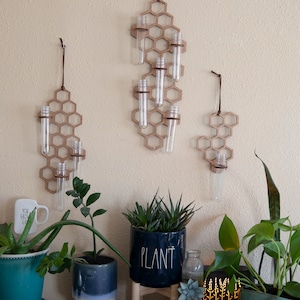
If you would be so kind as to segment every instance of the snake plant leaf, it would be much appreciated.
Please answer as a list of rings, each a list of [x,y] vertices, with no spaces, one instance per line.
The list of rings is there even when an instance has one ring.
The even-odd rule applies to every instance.
[[[256,157],[261,161],[264,167],[267,183],[268,192],[269,206],[270,219],[272,220],[276,220],[280,219],[280,194],[273,180],[270,172],[268,168],[261,158],[255,153]],[[276,232],[276,239],[280,241],[280,233],[278,229]]]

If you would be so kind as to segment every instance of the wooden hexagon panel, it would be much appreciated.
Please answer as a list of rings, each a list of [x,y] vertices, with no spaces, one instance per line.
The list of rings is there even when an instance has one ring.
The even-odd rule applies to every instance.
[[[142,79],[147,79],[149,96],[148,99],[148,109],[147,113],[148,125],[145,129],[138,126],[138,133],[142,136],[146,147],[151,150],[157,150],[163,148],[164,140],[167,136],[167,129],[168,123],[167,116],[171,105],[175,105],[182,100],[182,90],[176,86],[176,82],[172,80],[172,70],[174,45],[172,43],[173,37],[175,33],[179,33],[180,29],[174,25],[174,18],[171,14],[167,12],[167,3],[161,0],[152,0],[149,4],[149,9],[143,12],[140,16],[145,16],[147,20],[147,24],[142,28],[138,28],[136,24],[131,27],[131,35],[136,38],[137,36],[137,30],[142,29],[144,33],[146,40],[144,64],[148,65],[148,71],[142,75]],[[161,106],[155,106],[155,96],[156,88],[155,84],[156,76],[156,60],[161,57],[165,57],[165,82],[163,92],[164,104]],[[137,100],[136,104],[137,108],[133,109],[131,118],[134,123],[139,125],[139,109]],[[138,85],[134,89],[134,98],[139,100]],[[186,42],[182,41],[180,45],[182,53],[186,51]],[[184,66],[180,64],[180,75],[183,76],[184,70]]]
[[[233,151],[227,144],[227,139],[232,136],[232,128],[238,125],[239,119],[238,115],[231,112],[227,112],[225,113],[215,113],[210,115],[209,120],[209,126],[214,130],[214,134],[210,137],[206,136],[201,136],[197,138],[196,145],[196,149],[204,153],[204,159],[208,162],[213,166],[217,155],[217,153],[224,154],[227,160],[233,159]]]
[[[52,193],[56,193],[56,173],[58,162],[65,162],[68,171],[73,171],[72,157],[72,153],[74,141],[80,141],[79,137],[75,135],[75,128],[82,124],[82,115],[79,114],[76,109],[76,103],[71,100],[71,93],[65,89],[59,89],[55,91],[55,97],[47,102],[47,104],[50,108],[50,138],[49,136],[50,152],[42,155],[46,158],[46,165],[40,169],[39,176],[45,183],[45,189]]]

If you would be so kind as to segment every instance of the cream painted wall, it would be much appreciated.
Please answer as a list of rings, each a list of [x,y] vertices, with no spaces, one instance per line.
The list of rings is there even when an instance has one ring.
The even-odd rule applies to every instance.
[[[130,118],[134,103],[132,89],[139,78],[139,70],[132,62],[133,43],[129,30],[137,14],[147,8],[148,1],[140,0],[0,0],[0,34],[1,38],[0,69],[1,146],[0,157],[1,202],[0,222],[12,220],[14,201],[21,197],[31,197],[52,208],[54,197],[45,191],[43,182],[38,177],[39,170],[45,163],[39,152],[39,125],[37,118],[40,106],[53,97],[53,92],[61,85],[61,52],[59,37],[63,38],[66,45],[66,71],[65,84],[83,117],[83,125],[76,132],[81,138],[87,151],[87,158],[84,163],[82,177],[91,184],[94,191],[102,191],[101,206],[108,209],[107,215],[97,221],[97,227],[129,257],[129,225],[121,213],[138,200],[144,203],[150,200],[159,186],[161,195],[167,197],[168,188],[176,199],[183,193],[184,203],[194,200],[201,209],[188,226],[187,248],[200,248],[205,263],[212,262],[214,249],[218,248],[217,233],[223,214],[227,212],[238,225],[242,235],[253,222],[268,217],[266,189],[262,165],[254,156],[255,149],[268,165],[281,192],[283,216],[290,215],[296,222],[299,215],[299,155],[300,43],[300,3],[296,0],[185,0],[168,1],[168,10],[175,18],[175,25],[180,27],[187,42],[187,51],[181,60],[185,67],[185,75],[178,85],[183,91],[183,100],[180,104],[182,120],[177,132],[174,153],[154,152],[142,147],[142,140]],[[210,184],[212,175],[200,152],[195,150],[195,140],[197,136],[210,134],[206,119],[217,107],[215,77],[210,74],[211,69],[223,74],[223,111],[232,111],[240,116],[240,125],[233,129],[233,136],[228,141],[228,146],[234,149],[234,159],[229,162],[223,202],[212,202]],[[59,276],[46,276],[44,297],[48,300],[70,300],[70,274],[66,273]],[[67,240],[71,243],[76,242],[78,253],[90,243],[89,237],[79,231],[67,228],[63,231],[53,250]],[[119,260],[119,299],[130,299],[130,287],[127,266]],[[51,210],[51,222],[60,218],[61,213]]]

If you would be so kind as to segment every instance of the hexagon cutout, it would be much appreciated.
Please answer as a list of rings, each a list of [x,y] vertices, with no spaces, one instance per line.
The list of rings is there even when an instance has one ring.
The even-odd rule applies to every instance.
[[[169,41],[166,41],[168,40],[162,38],[162,39],[157,40],[155,43],[155,47],[158,51],[165,52],[169,50]]]
[[[54,122],[56,122],[58,124],[63,124],[67,122],[67,118],[66,114],[62,113],[58,112],[60,113],[58,113],[53,116],[54,120]]]
[[[166,5],[164,3],[156,2],[154,3],[152,3],[150,7],[151,10],[157,14],[161,13],[166,11]]]
[[[52,112],[56,112],[62,109],[62,103],[59,101],[55,99],[56,100],[52,100],[48,101],[48,105],[50,106],[50,111]]]
[[[214,127],[212,128],[217,128],[221,126],[223,126],[224,122],[223,117],[220,115],[216,114],[212,114],[211,116],[210,114],[209,121],[209,126]]]
[[[70,100],[70,92],[67,90],[57,90],[56,93],[56,99],[58,99],[60,101],[65,101]]]
[[[162,113],[158,111],[153,111],[149,112],[149,120],[148,120],[150,124],[155,125],[162,124],[164,121],[164,117],[163,113]]]
[[[52,142],[56,147],[60,146],[64,144],[64,139],[63,137],[59,135],[56,135],[52,137]]]
[[[230,112],[223,114],[224,122],[224,124],[225,124],[229,127],[233,127],[237,125],[239,121],[239,119],[237,115],[231,112]]]
[[[76,112],[76,104],[73,102],[71,101],[67,101],[69,102],[63,103],[63,110],[65,113],[69,113]]]
[[[68,122],[70,125],[71,123],[73,127],[77,127],[81,125],[82,123],[82,117],[81,115],[77,113],[74,113],[68,116]]]
[[[144,142],[145,146],[152,150],[156,150],[162,148],[163,146],[163,138],[159,136],[155,135],[156,136],[149,136],[145,138]]]
[[[201,151],[203,152],[210,148],[211,148],[211,141],[208,137],[202,136],[200,137],[196,140],[196,148]]]
[[[158,25],[154,25],[156,26],[151,26],[153,27],[149,28],[149,36],[153,37],[154,39],[157,38],[161,37],[163,36],[163,32],[162,28]]]
[[[213,137],[211,140],[211,144],[213,149],[220,149],[224,147],[225,145],[225,140],[223,138],[219,137]]]
[[[168,26],[173,24],[173,16],[168,13],[164,13],[166,12],[159,14],[158,19],[158,24],[162,26],[163,27]]]
[[[69,125],[63,125],[61,128],[61,134],[66,137],[66,136],[70,136],[70,135],[74,134],[74,127]]]

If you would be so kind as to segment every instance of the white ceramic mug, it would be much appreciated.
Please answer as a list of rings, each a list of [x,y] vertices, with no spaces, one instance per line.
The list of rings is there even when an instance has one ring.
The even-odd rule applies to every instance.
[[[33,223],[31,228],[29,232],[29,234],[36,232],[37,228],[37,226],[45,223],[48,219],[49,215],[49,208],[43,205],[39,205],[36,201],[37,200],[29,199],[19,199],[15,202],[14,221],[14,229],[15,233],[20,234],[22,233],[25,226],[30,213],[36,208],[37,209]],[[42,221],[38,220],[38,210],[41,209],[45,211],[45,217]]]

